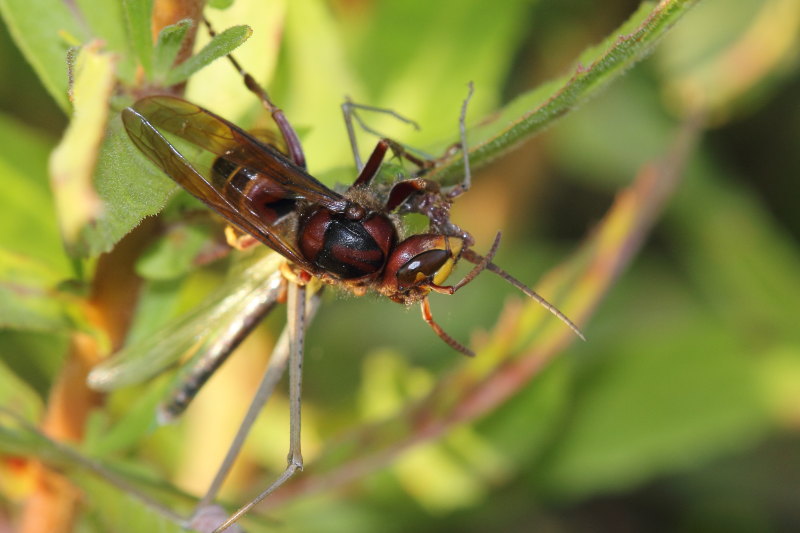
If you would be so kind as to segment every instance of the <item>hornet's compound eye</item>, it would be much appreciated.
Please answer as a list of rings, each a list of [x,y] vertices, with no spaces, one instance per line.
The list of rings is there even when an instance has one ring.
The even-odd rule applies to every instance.
[[[450,251],[443,249],[433,249],[418,254],[408,261],[398,269],[396,275],[400,284],[404,286],[411,286],[434,277],[451,258]]]

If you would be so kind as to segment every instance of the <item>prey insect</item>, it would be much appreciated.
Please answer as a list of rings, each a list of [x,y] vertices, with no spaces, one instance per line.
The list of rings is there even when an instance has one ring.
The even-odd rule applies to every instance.
[[[218,473],[189,524],[203,531],[224,531],[303,467],[300,445],[300,395],[305,325],[316,309],[319,284],[338,286],[359,296],[371,290],[403,305],[420,304],[423,318],[443,341],[462,354],[474,355],[471,350],[448,335],[433,318],[428,297],[431,292],[454,294],[484,270],[496,273],[546,307],[580,336],[578,328],[552,305],[492,262],[499,243],[499,233],[486,256],[473,251],[474,239],[449,219],[451,202],[470,188],[470,176],[466,146],[465,117],[468,97],[463,106],[460,121],[461,142],[454,146],[464,154],[465,181],[446,191],[423,177],[439,161],[419,158],[391,139],[382,137],[363,166],[357,159],[358,176],[344,193],[335,192],[308,174],[300,140],[286,117],[253,78],[230,56],[227,56],[270,113],[280,133],[285,152],[274,143],[255,136],[210,111],[175,96],[160,95],[144,97],[122,112],[122,121],[133,144],[172,179],[224,218],[228,224],[279,253],[284,260],[278,272],[254,269],[250,281],[223,300],[224,304],[197,312],[206,323],[217,323],[219,336],[197,352],[195,364],[163,412],[167,419],[184,409],[196,391],[244,337],[285,293],[288,306],[287,327],[271,358],[259,390]],[[256,415],[288,365],[289,371],[290,423],[290,447],[287,469],[259,495],[222,522],[214,513],[209,526],[202,523]],[[158,338],[147,341],[144,348],[131,349],[94,369],[89,381],[95,388],[110,389],[155,372],[173,361],[159,351],[186,347],[199,337],[196,316],[172,328],[178,339],[172,343]],[[388,151],[416,166],[416,172],[386,188],[373,185]],[[426,232],[402,238],[400,213],[425,214],[430,223]],[[445,283],[460,258],[476,265],[459,281],[450,285]],[[173,137],[198,149],[201,155],[189,157],[177,149]],[[146,352],[153,363],[147,371],[134,354]],[[347,104],[346,110],[353,114],[354,104]]]

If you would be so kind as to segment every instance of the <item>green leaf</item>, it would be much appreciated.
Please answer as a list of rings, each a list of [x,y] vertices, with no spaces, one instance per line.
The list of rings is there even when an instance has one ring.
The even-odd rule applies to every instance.
[[[106,525],[105,531],[128,532],[154,531],[179,533],[186,531],[181,527],[178,515],[158,503],[140,489],[143,483],[138,477],[116,470],[112,470],[80,454],[67,445],[52,440],[21,420],[19,416],[3,408],[0,412],[0,453],[35,458],[50,466],[69,471],[71,480],[76,483],[87,493],[90,511]],[[181,496],[174,488],[167,486],[157,487],[151,482],[152,489],[160,488],[175,501],[182,500],[184,504],[188,498]]]
[[[209,0],[208,6],[217,9],[227,9],[233,4],[234,0]]]
[[[797,327],[797,303],[800,298],[800,256],[796,241],[778,225],[768,207],[755,200],[749,191],[730,178],[730,174],[702,165],[689,182],[674,210],[681,215],[670,221],[675,228],[675,243],[682,251],[686,267],[696,282],[700,292],[716,305],[719,314],[728,318],[744,344],[779,344],[785,342],[800,347],[800,331]]]
[[[66,111],[69,107],[68,97],[67,52],[69,47],[77,45],[88,40],[89,36],[68,3],[58,0],[0,0],[0,12],[14,40],[39,77],[45,87],[60,107]]]
[[[192,27],[192,21],[189,19],[184,19],[175,24],[167,26],[160,31],[154,52],[153,78],[156,82],[166,85],[163,81],[168,75],[175,61],[183,43],[188,30]]]
[[[208,234],[201,226],[182,225],[175,228],[164,238],[159,240],[152,246],[148,248],[136,264],[136,270],[139,275],[150,280],[168,280],[177,278],[186,274],[190,271],[198,254],[208,241]]]
[[[543,3],[529,0],[506,0],[488,16],[485,3],[481,0],[441,0],[437,2],[415,1],[380,2],[373,5],[373,18],[368,25],[356,16],[340,31],[342,40],[350,45],[348,58],[354,65],[346,65],[363,80],[370,92],[351,95],[362,103],[389,107],[417,121],[422,129],[417,133],[411,133],[407,127],[397,131],[405,136],[413,135],[412,145],[424,146],[441,139],[455,135],[461,103],[466,95],[467,82],[474,82],[476,90],[469,107],[475,117],[495,109],[503,97],[502,88],[505,78],[515,66],[515,56],[524,45],[525,32],[537,15],[536,5]],[[370,123],[382,129],[393,124],[379,116],[370,116]],[[413,28],[414,38],[408,40],[408,28]],[[296,39],[303,39],[302,23]],[[309,54],[314,50],[306,44]]]
[[[0,453],[40,459],[53,465],[64,466],[73,463],[69,450],[49,439],[37,430],[17,413],[5,407],[0,407]]]
[[[673,135],[675,121],[658,107],[657,96],[653,95],[652,84],[636,71],[615,83],[613,91],[607,91],[582,108],[579,112],[566,117],[552,132],[548,132],[551,145],[561,167],[590,187],[599,187],[612,191],[628,183],[644,160],[656,159]],[[598,135],[597,124],[603,124],[603,135]]]
[[[43,333],[39,330],[21,330],[1,329],[0,334],[0,358],[5,366],[22,380],[42,398],[47,398],[52,384],[61,369],[69,347],[69,334],[58,333],[48,334]]]
[[[111,399],[112,405],[118,396],[122,396],[123,402],[115,402],[125,406],[119,418],[110,423],[107,412],[92,418],[83,446],[83,450],[94,457],[104,457],[116,452],[127,451],[140,444],[145,435],[153,433],[159,426],[156,416],[158,406],[164,401],[171,388],[171,381],[167,378],[148,383],[145,387],[120,392]]]
[[[50,171],[62,236],[69,251],[75,256],[82,252],[80,238],[83,229],[98,217],[102,207],[92,185],[92,179],[97,161],[99,148],[105,134],[111,94],[115,86],[115,56],[102,51],[100,43],[94,42],[82,48],[75,61],[75,78],[73,94],[75,112],[62,140],[51,156]]]
[[[103,531],[113,531],[117,533],[140,533],[145,531],[164,533],[184,533],[188,532],[177,520],[168,518],[137,497],[117,487],[110,485],[97,477],[86,475],[75,476],[78,484],[86,495],[90,514],[94,516],[101,525]]]
[[[423,147],[456,132],[460,103],[465,98],[467,81],[474,80],[479,88],[471,105],[473,111],[483,113],[496,107],[502,96],[502,82],[512,65],[531,11],[529,0],[509,0],[487,18],[484,3],[474,0],[428,2],[414,1],[376,3],[366,24],[361,16],[337,17],[320,4],[289,2],[281,62],[271,93],[295,126],[309,131],[301,135],[312,173],[330,185],[338,179],[337,167],[345,167],[348,174],[345,183],[353,179],[352,158],[347,136],[343,134],[340,106],[346,93],[359,103],[390,108],[416,121],[421,127],[419,131],[377,112],[362,115],[371,126],[387,135],[417,147]],[[364,158],[376,140],[366,135],[359,143]],[[408,40],[408,28],[413,28],[414,38]],[[326,80],[322,91],[319,80]]]
[[[551,442],[551,450],[542,459],[533,476],[534,483],[552,496],[571,499],[635,486],[664,473],[696,465],[720,454],[738,451],[758,441],[769,430],[770,418],[759,397],[757,363],[728,333],[699,308],[681,305],[662,312],[660,331],[652,329],[629,330],[625,339],[613,339],[613,356],[588,364],[584,376],[576,384],[571,416],[557,439]],[[667,296],[658,300],[669,306],[675,298]],[[646,281],[652,298],[652,275]],[[632,325],[642,318],[629,314]],[[665,295],[670,293],[668,286],[661,285]]]
[[[26,420],[33,422],[39,419],[43,407],[41,399],[36,392],[32,389],[7,367],[1,356],[0,358],[0,405],[16,413]]]
[[[153,0],[123,0],[122,4],[127,25],[129,38],[132,47],[136,55],[148,78],[152,77],[153,61],[153,42],[151,34],[151,17],[153,6]]]
[[[478,422],[477,426],[481,433],[491,439],[498,452],[508,459],[520,464],[530,463],[542,454],[544,449],[551,443],[554,436],[558,435],[569,406],[574,369],[573,361],[562,358],[554,362],[528,385],[484,420]]]
[[[177,189],[177,185],[160,171],[136,149],[127,136],[118,114],[111,118],[97,164],[95,175],[95,186],[105,208],[93,225],[84,228],[83,236],[83,249],[89,255],[96,255],[110,250],[113,246],[145,217],[156,214],[163,208],[172,193]]]
[[[237,2],[227,10],[207,10],[205,14],[215,28],[222,29],[243,23],[250,25],[254,31],[247,43],[235,51],[236,60],[261,83],[266,84],[272,78],[280,51],[284,48],[284,25],[287,0],[278,0],[267,2],[254,2],[248,0]],[[246,128],[252,127],[258,111],[264,108],[247,88],[228,60],[214,62],[198,71],[189,79],[186,89],[186,98]],[[198,31],[196,36],[197,50],[212,39],[206,31]],[[281,105],[286,103],[280,100]]]
[[[26,456],[33,453],[33,447],[36,442],[32,435],[16,428],[6,426],[0,422],[0,454],[22,456]]]
[[[50,190],[46,162],[53,143],[23,124],[0,114],[0,145],[3,149],[0,153],[0,174],[3,180],[2,208],[0,212],[0,247],[48,264],[57,273],[67,277],[70,271],[55,218],[53,198]]]
[[[57,298],[54,287],[60,276],[46,265],[35,260],[0,249],[0,328],[7,328],[34,331],[62,331],[69,327],[70,323],[67,316],[67,302],[63,299]]]
[[[110,2],[94,0],[75,0],[82,16],[91,29],[93,37],[102,39],[105,44],[105,49],[119,54],[119,77],[129,84],[134,84],[135,72],[137,65],[136,56],[132,53],[128,33],[126,19],[122,2],[116,1]]]
[[[169,86],[185,81],[195,72],[217,59],[230,53],[247,40],[252,33],[252,29],[244,25],[229,28],[217,35],[199,52],[171,70],[165,80],[165,85]]]

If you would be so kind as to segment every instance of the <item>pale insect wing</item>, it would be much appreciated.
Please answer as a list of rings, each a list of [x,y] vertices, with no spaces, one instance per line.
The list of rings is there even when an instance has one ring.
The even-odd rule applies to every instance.
[[[242,209],[233,204],[247,205],[247,203],[234,202],[225,194],[199,171],[143,116],[135,108],[127,108],[122,111],[122,120],[130,138],[139,150],[176,182],[198,199],[205,203],[228,221],[243,231],[248,233],[295,263],[304,266],[308,263],[292,244],[274,233],[272,227],[264,222],[252,208]]]
[[[275,254],[270,254],[236,275],[232,276],[207,298],[203,304],[194,310],[167,323],[161,330],[126,347],[93,368],[87,379],[89,386],[97,391],[108,391],[142,382],[162,372],[191,351],[196,351],[213,342],[213,337],[236,322],[246,309],[253,298],[263,298],[265,293],[272,290],[271,285],[280,281],[280,275],[276,269],[283,259]]]
[[[172,389],[172,393],[160,404],[158,418],[163,425],[178,417],[188,406],[206,382],[270,312],[278,302],[283,286],[281,274],[277,271],[269,282],[252,292],[245,305],[241,307],[231,319],[221,322],[212,335],[208,335],[195,352],[192,358],[177,374]]]

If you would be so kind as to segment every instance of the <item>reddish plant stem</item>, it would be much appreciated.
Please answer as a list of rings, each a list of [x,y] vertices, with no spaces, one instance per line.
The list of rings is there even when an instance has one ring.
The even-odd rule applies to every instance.
[[[176,23],[185,19],[191,19],[194,23],[187,33],[186,37],[176,58],[176,64],[181,63],[191,55],[193,49],[198,28],[205,2],[201,0],[155,0],[153,5],[152,24],[151,24],[154,43],[157,40],[159,32],[165,27]]]
[[[150,239],[155,223],[146,222],[120,242],[114,250],[99,259],[89,297],[86,302],[86,314],[90,323],[107,338],[112,350],[120,345],[130,324],[138,295],[140,280],[133,270],[134,262]],[[106,351],[97,336],[77,332],[72,334],[65,362],[50,391],[46,411],[41,424],[42,432],[55,441],[79,443],[83,438],[86,421],[92,409],[99,405],[102,396],[86,387],[86,378],[90,369]],[[72,529],[81,493],[63,476],[36,462],[33,468],[34,489],[25,504],[18,531],[22,533],[69,533]]]

